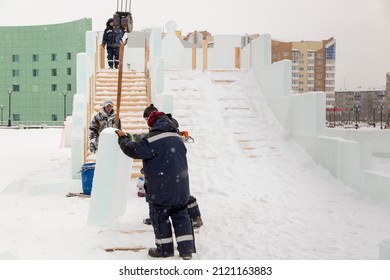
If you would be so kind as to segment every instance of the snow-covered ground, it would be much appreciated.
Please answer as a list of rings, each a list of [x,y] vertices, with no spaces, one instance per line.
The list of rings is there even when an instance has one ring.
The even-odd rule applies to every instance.
[[[188,130],[196,142],[187,144],[192,194],[197,198],[203,217],[204,225],[196,235],[197,253],[192,257],[196,260],[374,260],[379,258],[379,244],[390,236],[390,206],[368,199],[333,177],[329,172],[317,165],[293,139],[286,134],[269,109],[250,71],[207,72],[189,71],[166,71],[166,89],[174,94],[174,115],[179,122],[182,130]],[[62,129],[48,129],[0,129],[0,206],[0,259],[45,260],[100,260],[148,260],[147,250],[142,248],[154,247],[153,229],[141,222],[148,215],[148,209],[144,199],[136,196],[135,181],[129,193],[127,212],[109,227],[87,226],[90,198],[65,197],[69,191],[81,191],[81,181],[71,179],[71,148],[61,148]],[[103,249],[112,247],[143,247],[137,251],[107,252]],[[376,160],[378,166],[388,166],[386,161]]]

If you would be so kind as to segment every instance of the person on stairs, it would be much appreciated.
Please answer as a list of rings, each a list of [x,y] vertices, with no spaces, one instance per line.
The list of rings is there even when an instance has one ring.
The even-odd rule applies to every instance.
[[[201,214],[200,209],[198,205],[197,200],[194,196],[190,195],[189,198],[187,206],[190,217],[194,228],[199,228],[203,225],[203,221],[201,217]],[[151,113],[158,110],[152,103],[151,105],[150,105],[144,110],[143,117],[145,120],[147,122]],[[176,119],[173,118],[171,114],[166,114],[170,119],[171,120],[176,124],[177,128],[179,128],[179,124]],[[146,218],[142,221],[147,225],[151,225],[152,223],[150,218]],[[138,135],[135,137],[139,139],[148,134],[143,134],[145,135]],[[147,190],[147,184],[144,184],[144,188],[146,192]],[[143,173],[143,169],[142,168],[141,173]]]
[[[109,67],[109,69],[113,69],[113,67],[118,70],[119,60],[119,50],[120,44],[124,35],[124,30],[120,27],[115,26],[115,22],[114,22],[113,18],[109,18],[106,24],[106,27],[103,34],[102,42],[102,46],[103,48],[107,47],[107,60]]]
[[[116,125],[116,114],[114,110],[114,105],[112,99],[106,99],[103,103],[101,110],[92,118],[89,129],[89,148],[90,152],[95,153],[98,148],[99,137],[102,130],[108,127],[111,127],[121,129],[121,123],[119,118],[119,126]]]
[[[150,248],[148,254],[152,257],[157,258],[174,256],[174,242],[172,234],[172,225],[176,236],[177,249],[180,255],[184,260],[188,260],[192,258],[192,253],[196,253],[193,228],[187,207],[190,192],[188,167],[185,144],[177,133],[177,126],[164,112],[154,111],[149,116],[147,123],[150,128],[149,133],[140,140],[136,140],[133,136],[127,134],[121,130],[116,130],[118,137],[118,143],[124,154],[134,159],[142,159],[146,185],[147,183],[146,199],[149,205],[149,213],[152,223],[154,229],[156,248]]]

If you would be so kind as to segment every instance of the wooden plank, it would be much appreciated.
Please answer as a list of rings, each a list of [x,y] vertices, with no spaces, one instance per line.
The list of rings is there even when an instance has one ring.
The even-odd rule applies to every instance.
[[[118,75],[117,94],[117,101],[116,108],[117,106],[116,113],[116,126],[119,127],[120,109],[121,102],[122,84],[123,66],[124,46],[123,42],[120,43],[119,52],[119,56]]]
[[[192,49],[192,70],[196,70],[196,58],[197,60],[196,52],[196,48],[197,50],[196,46],[193,46]]]
[[[100,46],[100,69],[104,69],[105,67],[105,49],[101,44]]]
[[[142,247],[113,247],[111,248],[105,248],[104,250],[107,252],[124,251],[128,251],[139,252],[141,250],[145,250],[150,248]]]
[[[240,51],[241,49],[240,47],[236,47],[235,50],[235,68],[240,69],[241,67],[241,58],[240,53],[241,55]]]
[[[202,46],[203,48],[203,72],[207,70],[208,70],[208,45],[207,40],[203,40]]]

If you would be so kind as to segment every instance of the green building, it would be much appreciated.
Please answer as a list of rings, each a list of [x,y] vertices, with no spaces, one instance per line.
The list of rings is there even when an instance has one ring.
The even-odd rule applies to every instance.
[[[59,24],[32,26],[20,26],[0,27],[0,35],[2,42],[0,49],[0,93],[1,125],[8,125],[11,120],[12,125],[39,125],[43,124],[52,125],[63,125],[64,117],[72,113],[73,97],[76,92],[76,70],[77,54],[85,52],[86,38],[86,31],[92,31],[92,19],[85,18],[75,21]],[[11,109],[9,104],[11,101]]]

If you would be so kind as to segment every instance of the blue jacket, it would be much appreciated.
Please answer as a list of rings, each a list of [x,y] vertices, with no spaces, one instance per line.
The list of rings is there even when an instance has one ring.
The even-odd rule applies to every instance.
[[[146,198],[148,202],[154,203],[165,206],[170,206],[186,204],[189,198],[189,182],[188,167],[186,155],[187,150],[181,138],[177,133],[177,126],[165,114],[157,119],[151,128],[147,136],[140,140],[133,141],[126,137],[120,137],[118,141],[123,152],[130,157],[143,160],[143,164],[145,179],[145,184],[147,188]]]
[[[107,45],[107,48],[118,48],[120,45],[121,40],[124,35],[124,33],[123,29],[119,28],[114,28],[110,26],[107,26],[107,27],[104,31],[102,42],[103,44]]]

